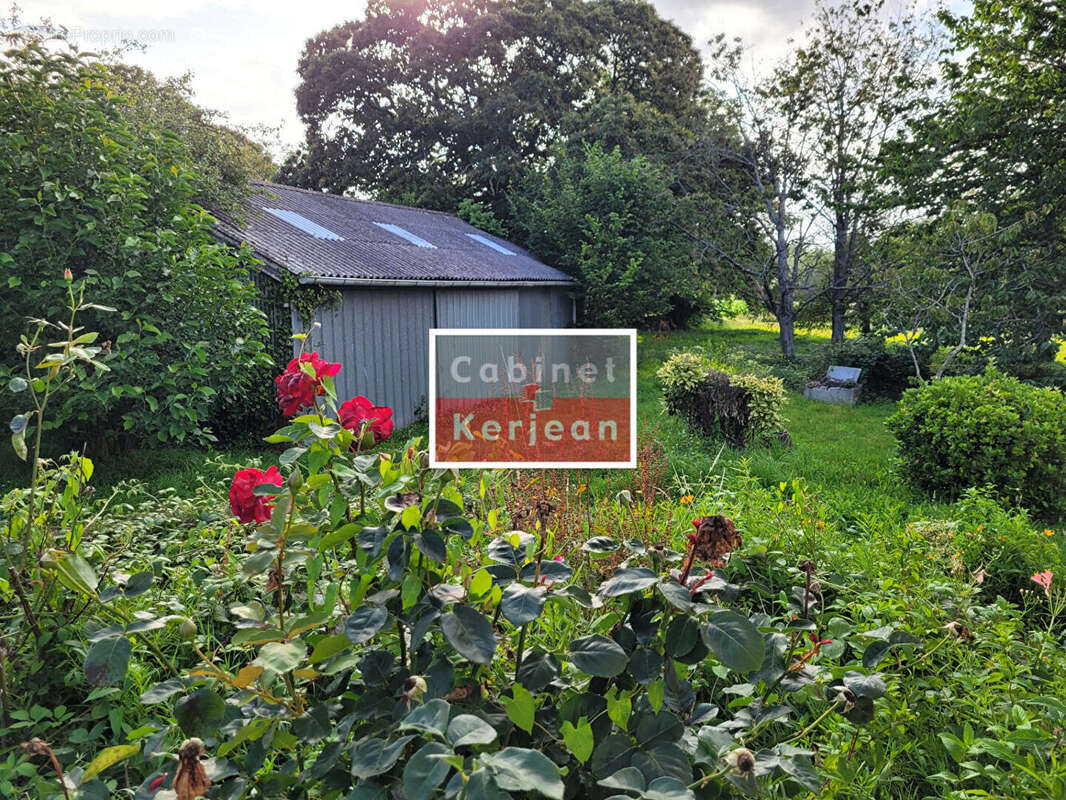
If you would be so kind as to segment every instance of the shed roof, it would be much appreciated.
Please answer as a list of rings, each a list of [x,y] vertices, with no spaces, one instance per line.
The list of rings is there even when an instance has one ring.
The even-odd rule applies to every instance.
[[[475,228],[451,214],[345,197],[265,182],[255,182],[242,223],[221,215],[214,229],[219,238],[234,243],[247,243],[264,262],[264,270],[276,277],[286,268],[308,282],[332,284],[343,283],[449,282],[478,283],[573,283],[567,274],[542,263],[517,245]]]

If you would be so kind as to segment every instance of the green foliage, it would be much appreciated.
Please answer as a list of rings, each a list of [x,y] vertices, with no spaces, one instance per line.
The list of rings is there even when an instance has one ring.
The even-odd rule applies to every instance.
[[[978,577],[981,589],[989,599],[1001,596],[1022,605],[1033,586],[1031,575],[1049,569],[1058,575],[1063,565],[1062,552],[1055,535],[1050,529],[1034,526],[1025,510],[1004,508],[986,489],[968,489],[950,510],[950,519],[913,522],[912,530],[928,539],[930,551],[936,554],[947,570]]]
[[[783,382],[777,377],[762,377],[750,374],[732,374],[715,368],[711,361],[699,353],[681,352],[670,357],[656,373],[667,410],[672,414],[679,414],[705,433],[722,436],[730,445],[741,447],[768,441],[782,435],[784,422],[781,412],[785,399]]]
[[[719,321],[748,315],[750,310],[747,303],[741,298],[732,295],[728,297],[721,297],[713,299],[708,302],[708,308],[705,314],[705,319]]]
[[[807,576],[799,627],[788,599],[757,613],[735,602],[741,587],[730,582],[723,560],[742,543],[727,519],[719,518],[726,540],[693,539],[684,555],[663,544],[595,537],[589,541],[583,574],[554,551],[553,505],[541,502],[526,531],[501,526],[497,489],[481,475],[476,488],[450,472],[431,470],[416,438],[396,454],[361,454],[359,437],[334,422],[337,399],[326,381],[324,407],[293,419],[269,440],[283,446],[284,482],[256,487],[269,518],[247,529],[246,556],[201,579],[214,590],[179,598],[157,581],[163,564],[132,572],[108,571],[112,548],[94,532],[62,546],[63,518],[42,525],[31,485],[29,508],[13,505],[12,524],[36,527],[38,552],[16,568],[49,599],[73,598],[73,603],[22,600],[36,637],[75,624],[66,609],[78,606],[85,617],[82,668],[88,685],[118,687],[135,675],[143,645],[165,674],[141,683],[140,701],[154,710],[136,726],[146,737],[142,786],[156,780],[164,764],[158,758],[188,736],[206,740],[214,756],[204,766],[219,791],[238,796],[250,782],[306,791],[403,791],[407,796],[429,798],[441,784],[456,798],[539,796],[562,800],[564,795],[632,785],[641,796],[695,800],[694,781],[717,787],[754,779],[730,755],[760,736],[761,782],[790,797],[805,794],[821,781],[806,750],[794,747],[835,713],[856,726],[872,722],[886,683],[854,663],[837,690],[815,691],[815,651],[801,644],[819,623]],[[76,778],[81,793],[114,791],[104,773],[142,751],[138,743],[105,746]],[[797,733],[794,725],[766,726],[814,703],[819,715]],[[621,549],[630,553],[625,566],[594,568],[595,559]],[[719,723],[715,718],[736,695],[750,699]],[[77,484],[57,508],[80,510]],[[592,610],[600,623],[567,625]],[[178,631],[160,647],[155,635],[171,626]],[[862,714],[854,713],[849,692],[862,699]],[[687,728],[696,748],[681,746]],[[608,710],[605,679],[614,685]],[[151,594],[147,610],[136,598]],[[496,690],[513,682],[509,697]]]
[[[956,496],[968,488],[991,487],[997,496],[1041,512],[1061,511],[1066,493],[1066,396],[1052,389],[1032,387],[990,368],[982,375],[944,378],[905,392],[896,413],[886,421],[898,440],[902,476],[924,490]]]
[[[160,81],[150,72],[134,65],[109,61],[106,66],[108,73],[106,80],[108,88],[128,99],[120,108],[138,138],[165,128],[174,133],[183,145],[186,157],[195,173],[196,190],[191,200],[213,212],[240,215],[243,201],[252,190],[251,181],[271,180],[277,168],[263,146],[250,138],[249,133],[264,134],[266,130],[248,131],[228,126],[221,114],[200,107],[193,102],[192,75],[188,73]]]
[[[925,105],[915,109],[908,132],[886,147],[885,175],[901,203],[935,218],[964,198],[978,211],[992,215],[1003,228],[1021,225],[1014,238],[1027,259],[1002,271],[995,294],[1001,298],[989,315],[996,334],[1014,345],[998,355],[1001,365],[1024,360],[1047,361],[1055,348],[1050,342],[1066,334],[1066,319],[1063,315],[1066,268],[1063,252],[1066,215],[1066,141],[1057,121],[1063,115],[1066,80],[1058,62],[1066,43],[1061,8],[1036,0],[976,0],[971,13],[964,16],[945,10],[939,15],[951,39],[941,56],[941,86]],[[984,329],[978,335],[994,335]]]
[[[690,242],[672,222],[677,203],[664,181],[661,171],[643,158],[625,159],[617,149],[609,152],[593,145],[581,152],[560,149],[552,166],[543,172],[531,172],[512,198],[516,225],[522,232],[526,246],[537,256],[577,279],[584,321],[591,326],[611,327],[646,326],[652,318],[670,314],[674,295],[691,300],[699,295]]]
[[[436,0],[416,6],[372,0],[363,18],[340,24],[309,39],[299,64],[298,110],[307,128],[306,145],[285,164],[282,175],[297,185],[342,192],[354,187],[383,198],[451,212],[463,198],[487,203],[501,220],[509,216],[507,197],[515,180],[532,167],[542,166],[567,131],[584,129],[584,117],[604,98],[627,97],[665,118],[660,131],[688,125],[702,116],[702,61],[690,38],[658,14],[651,4],[634,0],[562,0],[547,7],[541,0],[472,0],[458,4]],[[440,91],[440,75],[447,75],[450,91]]]
[[[886,342],[883,336],[876,334],[868,334],[846,339],[841,344],[829,344],[811,363],[809,379],[823,378],[829,366],[837,365],[862,368],[859,383],[863,390],[862,400],[882,398],[898,399],[905,389],[911,385],[916,374],[911,354],[903,344]],[[918,349],[915,353],[923,375],[928,373],[928,353]]]
[[[25,318],[54,318],[65,303],[64,270],[71,269],[80,287],[117,312],[99,317],[91,307],[82,316],[98,333],[109,375],[79,371],[76,392],[56,399],[50,421],[63,427],[66,440],[104,446],[117,440],[194,441],[209,438],[206,421],[215,406],[241,402],[253,364],[263,363],[264,318],[252,306],[255,291],[246,278],[251,259],[214,242],[210,218],[192,200],[198,189],[183,143],[171,130],[129,122],[125,112],[127,100],[110,89],[108,69],[86,56],[34,42],[6,52],[0,88],[0,114],[6,122],[0,134],[0,264],[4,265],[6,284],[0,337],[11,342],[26,328]],[[9,354],[0,368],[14,368]]]
[[[951,39],[942,56],[944,102],[926,107],[912,124],[911,136],[893,143],[891,165],[903,196],[913,207],[940,208],[968,196],[982,209],[993,213],[1009,224],[1036,212],[1040,218],[1036,239],[1061,245],[1063,213],[1066,209],[1062,188],[1066,175],[1066,144],[1055,121],[1062,111],[1065,80],[1058,59],[1066,44],[1066,31],[1061,24],[1061,9],[1036,0],[977,0],[968,16],[944,11],[940,16]],[[1035,107],[1043,110],[1041,114],[1026,113]]]
[[[467,198],[460,201],[457,207],[456,213],[458,217],[479,229],[503,238],[507,238],[507,231],[492,209],[486,204]]]
[[[53,553],[19,573],[43,633],[35,638],[13,587],[11,540],[0,546],[0,621],[7,658],[0,659],[0,737],[10,746],[0,764],[0,791],[7,796],[62,796],[48,759],[16,747],[35,735],[50,742],[77,798],[171,791],[176,747],[190,733],[203,734],[211,794],[329,797],[559,797],[706,798],[749,792],[754,797],[956,797],[960,794],[1044,799],[1065,779],[1062,737],[1066,664],[1058,627],[1041,631],[1044,615],[992,597],[1012,590],[1028,605],[1045,599],[1022,569],[1045,555],[1058,592],[1061,534],[1026,530],[1026,560],[999,551],[1031,525],[977,493],[952,507],[923,505],[886,470],[885,402],[845,409],[792,398],[798,448],[744,453],[710,447],[672,417],[645,435],[666,448],[663,472],[646,463],[633,477],[609,473],[542,473],[531,482],[512,472],[441,474],[424,468],[417,438],[370,454],[352,452],[343,434],[312,414],[278,436],[285,486],[265,487],[275,514],[264,524],[239,526],[225,509],[229,470],[212,456],[179,494],[128,483],[103,491],[104,470],[41,475],[35,520]],[[670,346],[713,340],[715,360],[757,363],[775,349],[773,334],[748,328],[641,340],[642,407],[655,414],[654,371]],[[696,564],[686,586],[678,581],[694,517],[727,513],[744,537],[722,567]],[[123,639],[131,645],[123,681],[93,688],[83,667],[121,662]],[[3,528],[27,520],[25,488],[0,499]],[[982,584],[952,556],[991,529],[972,565],[988,567]],[[543,499],[555,508],[539,525],[526,511]],[[756,760],[754,779],[736,770],[744,749]],[[489,622],[492,640],[478,633],[475,613]],[[490,663],[470,660],[456,644],[481,659],[495,641]],[[807,356],[817,347],[804,337],[797,344]]]

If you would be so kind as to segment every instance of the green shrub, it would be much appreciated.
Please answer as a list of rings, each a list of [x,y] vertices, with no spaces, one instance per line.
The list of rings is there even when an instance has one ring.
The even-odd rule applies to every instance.
[[[888,343],[879,335],[863,335],[825,348],[814,362],[809,378],[815,379],[823,377],[829,366],[836,365],[861,368],[859,384],[863,389],[862,397],[867,400],[882,397],[897,399],[911,384],[911,379],[916,375],[911,353],[902,344]],[[917,355],[923,374],[928,374],[928,354],[919,351]]]
[[[749,305],[744,300],[733,295],[722,297],[717,297],[709,301],[704,321],[709,322],[718,322],[746,315],[750,313]]]
[[[683,352],[672,355],[656,373],[669,414],[680,414],[705,433],[721,436],[733,446],[741,448],[782,434],[783,421],[781,409],[785,399],[784,387],[780,379],[746,374],[735,374],[719,369],[703,355],[695,352]]]
[[[183,442],[211,440],[207,419],[220,406],[242,403],[252,390],[256,365],[268,364],[262,343],[267,331],[264,317],[253,305],[257,294],[248,279],[252,253],[218,244],[211,234],[212,219],[194,200],[203,185],[184,141],[170,130],[132,123],[127,114],[129,101],[111,86],[112,74],[94,58],[33,42],[0,56],[0,245],[5,314],[0,318],[0,338],[6,345],[0,360],[0,379],[24,367],[10,343],[33,331],[35,318],[67,320],[68,271],[78,291],[84,288],[97,304],[114,308],[113,314],[91,305],[78,312],[83,324],[99,332],[100,359],[108,372],[77,369],[71,379],[78,390],[53,397],[48,423],[63,427],[63,445],[80,446],[86,442],[98,455],[125,441]],[[26,409],[0,398],[0,411],[18,413]],[[54,328],[42,344],[60,336]]]
[[[587,324],[606,327],[641,327],[656,323],[679,307],[679,301],[696,302],[700,287],[699,274],[690,239],[675,224],[680,208],[662,171],[645,158],[626,159],[617,148],[609,151],[597,145],[585,149],[565,148],[556,151],[550,168],[530,171],[511,196],[516,236],[540,259],[572,276],[577,283],[575,293]],[[683,312],[679,323],[687,321]]]
[[[926,490],[956,497],[966,488],[991,486],[996,496],[1039,511],[1054,511],[1066,508],[1066,396],[1052,389],[1032,387],[990,368],[982,375],[946,378],[905,392],[896,413],[886,423],[897,438],[904,477]]]
[[[986,490],[972,489],[965,492],[953,509],[952,516],[958,523],[958,531],[953,538],[962,566],[971,574],[980,574],[982,588],[991,598],[1002,596],[1017,603],[1022,599],[1022,590],[1032,590],[1031,575],[1051,568],[1057,575],[1061,569],[1062,557],[1057,536],[1047,534],[1050,529],[1035,528],[1024,510],[1004,509]]]

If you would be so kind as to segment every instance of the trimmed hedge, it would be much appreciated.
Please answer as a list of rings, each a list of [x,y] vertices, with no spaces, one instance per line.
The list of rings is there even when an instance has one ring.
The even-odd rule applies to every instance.
[[[781,411],[786,396],[781,379],[773,377],[761,377],[749,374],[733,374],[713,367],[705,357],[693,352],[682,352],[671,356],[657,372],[668,413],[681,415],[703,432],[720,436],[733,446],[740,448],[775,439],[787,441],[789,437],[783,426]]]
[[[991,368],[981,375],[948,377],[905,392],[896,412],[886,423],[897,439],[904,477],[920,488],[953,497],[972,487],[990,486],[998,497],[1040,512],[1066,511],[1066,396],[1053,389],[1033,387]]]

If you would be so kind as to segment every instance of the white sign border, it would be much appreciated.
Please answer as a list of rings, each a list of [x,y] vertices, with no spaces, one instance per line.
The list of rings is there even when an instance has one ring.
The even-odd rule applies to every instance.
[[[636,469],[637,462],[637,329],[510,328],[488,329],[452,328],[429,328],[429,394],[427,403],[429,415],[429,467],[437,469]],[[629,460],[621,462],[441,462],[436,460],[436,402],[436,338],[438,334],[476,336],[558,336],[562,335],[595,336],[628,336],[630,341],[630,429]]]

